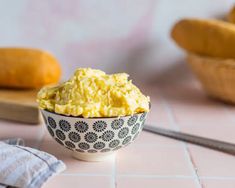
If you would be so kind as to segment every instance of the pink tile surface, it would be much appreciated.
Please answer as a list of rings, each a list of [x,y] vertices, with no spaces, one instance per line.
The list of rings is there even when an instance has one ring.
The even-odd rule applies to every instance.
[[[25,139],[27,145],[38,148],[54,155],[65,163],[67,168],[64,172],[48,181],[44,186],[45,188],[62,187],[98,187],[107,188],[146,187],[153,188],[158,187],[169,188],[173,187],[190,188],[234,187],[235,173],[235,160],[234,156],[177,141],[157,135],[143,131],[139,136],[134,143],[123,149],[118,152],[115,157],[103,162],[85,162],[79,161],[71,157],[70,151],[65,149],[54,141],[48,133],[44,125],[35,126],[31,126],[4,121],[0,121],[0,138],[21,137]],[[185,84],[174,87],[158,86],[160,88],[150,87],[146,89],[146,93],[150,93],[152,108],[146,123],[166,128],[179,130],[190,133],[231,142],[235,142],[235,124],[234,107],[208,99],[198,87],[190,84]]]
[[[164,137],[148,132],[144,131],[142,131],[139,136],[138,136],[133,144],[138,145],[145,145],[162,146],[175,146],[179,145],[178,146],[182,144],[182,142],[180,141],[178,141]]]
[[[192,172],[188,164],[184,151],[183,146],[166,146],[144,145],[136,145],[134,144],[120,151],[117,156],[117,174],[126,174],[149,175],[176,175],[191,176]]]
[[[200,177],[235,177],[235,160],[234,156],[227,154],[208,149],[193,145],[189,145],[189,150],[190,152],[193,157],[193,161],[197,169],[197,172]]]
[[[191,123],[186,122],[182,123],[179,123],[180,130],[181,130],[187,133],[194,134],[210,138],[217,139],[229,142],[235,142],[234,130],[235,128],[235,123],[231,122],[221,123],[220,122],[216,123],[209,123],[193,122]]]
[[[159,98],[154,96],[150,96],[151,100],[151,104],[159,104],[157,105],[151,105],[151,110],[148,114],[148,117],[146,121],[147,124],[151,124],[163,127],[169,127],[169,121],[167,111],[166,113],[164,103],[159,102],[162,100]]]
[[[234,188],[235,186],[235,179],[203,179],[202,182],[203,186],[207,188]]]
[[[43,125],[31,125],[20,123],[13,122],[2,120],[0,122],[0,139],[17,138],[23,138],[25,141],[25,143],[27,146],[34,147],[38,148],[41,141],[45,132],[42,126]]]
[[[186,83],[186,84],[163,88],[161,91],[164,98],[166,102],[172,110],[176,123],[211,123],[222,124],[231,123],[232,119],[228,114],[229,106],[221,102],[213,100],[206,96],[206,94],[201,89],[198,84],[193,82]]]
[[[208,123],[212,124],[215,123],[215,119],[211,117],[216,117],[216,123],[223,125],[223,124],[227,124],[231,123],[231,120],[228,118],[226,118],[227,115],[224,109],[224,107],[218,106],[209,106],[211,107],[206,106],[205,108],[201,108],[201,106],[195,107],[197,106],[182,106],[179,104],[171,104],[172,108],[175,115],[175,120],[176,118],[177,123],[186,123],[184,122],[190,123],[194,122],[201,123]]]
[[[189,179],[171,178],[152,178],[134,177],[118,177],[117,182],[117,188],[131,188],[129,187],[138,188],[144,188],[142,187],[151,188],[157,188],[155,187],[164,188],[183,188],[181,187],[190,188],[197,188],[197,185],[193,179]]]
[[[105,177],[101,176],[97,177],[93,176],[67,176],[59,175],[59,176],[51,178],[43,187],[44,188],[71,188],[75,187],[82,188],[91,188],[98,187],[107,188],[111,188],[112,186],[112,179],[109,177]]]

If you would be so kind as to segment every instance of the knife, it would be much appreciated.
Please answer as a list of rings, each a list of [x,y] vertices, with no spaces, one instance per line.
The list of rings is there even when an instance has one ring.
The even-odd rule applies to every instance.
[[[160,135],[187,142],[198,145],[215,150],[230,154],[235,155],[235,144],[227,142],[214,139],[207,138],[195,135],[185,133],[171,130],[158,127],[149,125],[144,125],[143,129],[146,131],[154,133]]]

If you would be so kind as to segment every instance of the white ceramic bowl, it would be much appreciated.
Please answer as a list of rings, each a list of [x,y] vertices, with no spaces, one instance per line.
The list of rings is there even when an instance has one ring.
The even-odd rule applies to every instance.
[[[147,113],[142,113],[136,114],[129,116],[109,118],[87,118],[68,116],[58,114],[45,110],[41,110],[45,123],[50,134],[58,143],[62,145],[68,149],[73,151],[73,156],[78,159],[88,161],[100,161],[105,159],[115,153],[119,149],[128,145],[134,141],[141,131],[143,127],[146,117]]]

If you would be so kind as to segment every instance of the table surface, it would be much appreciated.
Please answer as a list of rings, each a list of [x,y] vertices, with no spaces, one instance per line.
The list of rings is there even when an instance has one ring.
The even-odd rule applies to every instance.
[[[1,129],[0,134],[0,138],[20,137],[25,139],[27,145],[45,151],[54,155],[59,159],[65,162],[67,169],[61,174],[50,179],[44,184],[43,188],[82,187],[91,188],[95,187],[110,188],[127,188],[131,187],[140,188],[144,187],[153,188],[159,187],[164,188],[178,187],[183,188],[235,188],[235,157],[231,155],[226,154],[201,147],[159,136],[143,131],[134,143],[125,148],[120,150],[113,158],[103,162],[87,162],[79,161],[71,157],[70,153],[51,138],[42,124],[36,126],[20,124],[1,120],[0,123]],[[195,82],[189,83],[179,83],[175,85],[168,84],[160,86],[156,85],[146,86],[142,87],[143,92],[150,95],[152,107],[147,119],[146,123],[175,130],[179,130],[190,133],[231,142],[235,142],[235,107],[209,99]]]

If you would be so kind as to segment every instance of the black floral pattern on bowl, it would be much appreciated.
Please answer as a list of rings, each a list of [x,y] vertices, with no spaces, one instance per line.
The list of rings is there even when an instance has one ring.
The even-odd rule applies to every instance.
[[[128,120],[127,124],[129,125],[127,126],[132,126],[133,125],[137,122],[138,116],[136,115],[131,116]]]
[[[87,151],[89,152],[87,153],[97,153],[97,150],[91,149]]]
[[[102,154],[104,152],[110,152],[112,150],[108,148],[106,148],[101,150]]]
[[[91,147],[90,146],[89,144],[85,142],[82,142],[78,144],[78,147],[82,150],[87,150]]]
[[[75,142],[79,142],[81,139],[80,135],[78,133],[74,132],[70,132],[68,136],[71,141],[77,143]]]
[[[119,129],[123,126],[124,122],[124,120],[122,119],[115,119],[117,120],[113,120],[111,124],[111,127],[115,130]]]
[[[119,140],[115,139],[116,140],[112,140],[109,144],[109,147],[112,148],[114,148],[118,146],[120,142]]]
[[[132,137],[130,136],[128,136],[123,140],[122,145],[124,145],[128,144],[131,140]]]
[[[83,153],[86,151],[79,149],[75,149],[75,151]]]
[[[108,120],[96,119],[87,121],[87,120],[78,119],[78,121],[70,121],[66,118],[59,119],[51,115],[44,114],[45,119],[44,120],[47,125],[48,131],[53,138],[60,144],[69,149],[73,151],[90,153],[94,153],[101,152],[101,153],[114,151],[119,149],[128,145],[134,141],[139,134],[144,124],[146,118],[146,114],[138,114],[128,117],[117,118],[112,120],[106,119]]]
[[[147,114],[148,113],[142,113],[140,117],[140,121],[143,121],[145,118]]]
[[[109,130],[107,131],[105,131],[101,137],[103,140],[104,141],[109,141],[113,139],[114,135],[115,135],[113,131]]]
[[[133,127],[131,131],[131,135],[132,133],[134,135],[139,129],[140,128],[140,124],[138,123],[136,123]]]
[[[85,137],[86,142],[93,143],[97,140],[98,137],[96,133],[92,132],[88,132],[87,134],[86,132],[84,139]]]
[[[70,148],[75,148],[75,144],[70,141],[65,141],[65,145]]]
[[[118,133],[118,137],[121,139],[127,136],[129,132],[129,128],[127,127],[125,127],[121,129]]]
[[[59,125],[62,130],[66,132],[70,131],[71,127],[70,123],[68,121],[64,120],[60,120],[59,123]]]
[[[117,147],[112,150],[115,151],[123,147],[124,146],[117,146]]]
[[[105,130],[107,126],[107,123],[104,121],[96,121],[93,125],[93,129],[98,132],[101,132]]]
[[[56,123],[54,119],[52,117],[48,116],[48,124],[52,127],[50,128],[54,128],[55,130],[56,126]]]
[[[145,119],[144,119],[141,124],[141,129],[140,127],[141,131],[145,123]]]
[[[100,150],[104,148],[105,147],[105,143],[103,142],[99,142],[95,143],[93,147],[94,147],[94,149]]]
[[[62,132],[64,131],[59,130],[58,128],[56,131],[56,136],[61,140],[65,140],[66,137],[64,133]]]
[[[64,143],[59,139],[55,137],[55,139],[59,144],[64,145]]]
[[[51,127],[49,126],[47,126],[48,131],[52,137],[54,137],[54,133]]]
[[[87,131],[88,129],[89,128],[87,123],[83,121],[79,121],[75,123],[75,128],[78,132],[83,133]]]

